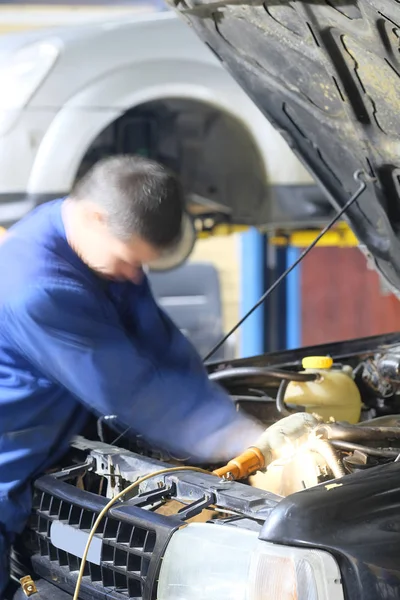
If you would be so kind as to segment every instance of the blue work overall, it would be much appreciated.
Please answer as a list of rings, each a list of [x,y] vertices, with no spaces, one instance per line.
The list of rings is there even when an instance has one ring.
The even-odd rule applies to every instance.
[[[139,286],[129,282],[106,282],[87,267],[67,243],[62,217],[62,199],[39,207],[9,231],[0,245],[0,600],[8,579],[8,551],[16,534],[22,531],[31,508],[30,481],[65,452],[72,437],[81,430],[89,411],[97,415],[112,414],[148,440],[178,455],[190,454],[200,460],[222,460],[234,456],[254,441],[258,427],[237,412],[227,395],[209,381],[201,360],[191,345],[154,301],[146,277]]]

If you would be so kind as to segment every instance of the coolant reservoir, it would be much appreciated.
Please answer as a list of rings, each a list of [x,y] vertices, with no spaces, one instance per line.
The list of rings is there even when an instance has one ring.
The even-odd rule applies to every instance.
[[[352,370],[350,366],[334,367],[331,357],[310,357],[303,358],[302,365],[305,373],[318,373],[320,380],[305,382],[290,382],[287,388],[284,399],[286,404],[305,407],[306,412],[318,414],[326,422],[331,418],[338,421],[346,421],[352,424],[358,423],[360,418],[362,402],[359,390],[352,377]]]

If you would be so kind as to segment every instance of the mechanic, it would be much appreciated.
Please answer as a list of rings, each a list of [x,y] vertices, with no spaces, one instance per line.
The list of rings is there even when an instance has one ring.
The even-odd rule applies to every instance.
[[[23,530],[31,508],[30,481],[59,460],[67,450],[71,438],[81,431],[89,414],[117,416],[122,423],[164,449],[182,456],[190,454],[193,459],[210,462],[228,460],[253,443],[264,429],[238,412],[226,394],[210,382],[200,358],[192,346],[155,303],[142,267],[175,248],[180,239],[184,212],[184,196],[178,179],[161,165],[143,158],[119,156],[100,161],[78,182],[68,198],[53,201],[42,205],[9,230],[0,247],[0,598],[4,597],[8,576],[9,549],[16,535]]]

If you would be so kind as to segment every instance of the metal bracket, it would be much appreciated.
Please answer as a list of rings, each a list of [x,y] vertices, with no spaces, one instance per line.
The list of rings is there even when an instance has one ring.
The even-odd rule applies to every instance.
[[[213,494],[205,493],[204,497],[194,502],[188,506],[178,511],[177,516],[183,520],[186,520],[194,517],[199,514],[205,509],[211,505],[215,503],[215,498]]]
[[[20,579],[20,583],[25,596],[29,597],[34,594],[39,592],[38,591],[34,582],[31,577],[31,576],[28,575]]]

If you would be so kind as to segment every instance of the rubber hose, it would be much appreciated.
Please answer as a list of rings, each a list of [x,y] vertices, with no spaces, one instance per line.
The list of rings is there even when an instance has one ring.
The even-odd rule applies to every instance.
[[[320,375],[313,373],[304,373],[293,371],[254,367],[238,367],[212,372],[214,373],[209,374],[209,379],[215,381],[244,377],[269,377],[290,381],[305,382],[318,380]]]
[[[268,396],[257,396],[235,395],[230,395],[231,399],[235,402],[249,402],[266,404],[267,403],[275,403],[276,401],[272,398]]]
[[[294,413],[300,411],[290,410],[285,403],[285,396],[287,388],[290,382],[285,380],[283,380],[280,385],[277,393],[276,400],[276,408],[279,413],[283,416],[288,416]]]
[[[363,421],[357,424],[358,427],[362,427],[379,426],[396,427],[400,427],[400,415],[384,415],[386,416],[377,417],[373,419],[367,421]]]
[[[372,440],[393,440],[400,439],[400,427],[360,427],[357,425],[345,425],[338,423],[334,423],[330,424],[322,424],[317,427],[316,431],[317,435],[321,435],[325,439],[367,443]]]
[[[322,456],[328,465],[332,472],[335,478],[340,478],[345,476],[345,470],[340,460],[336,454],[331,444],[325,440],[317,437],[311,436],[309,440],[310,448]]]
[[[368,455],[383,458],[396,458],[400,454],[400,450],[390,449],[384,449],[374,448],[370,447],[349,442],[342,441],[336,440],[332,440],[331,445],[339,449],[347,451],[359,451],[363,452]]]

